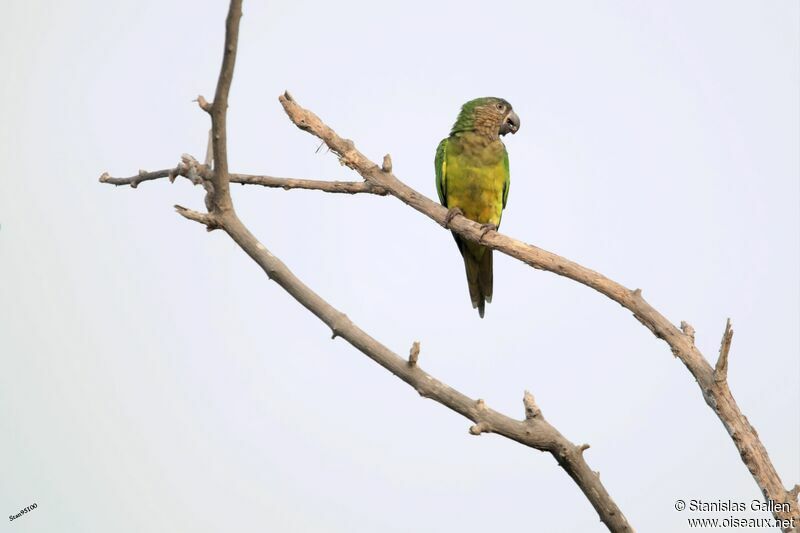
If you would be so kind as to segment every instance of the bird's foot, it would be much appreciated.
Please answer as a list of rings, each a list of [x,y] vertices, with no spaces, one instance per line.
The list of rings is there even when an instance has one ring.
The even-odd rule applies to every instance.
[[[449,208],[444,221],[444,227],[449,229],[453,218],[459,215],[464,216],[462,209],[458,207]]]
[[[490,223],[486,223],[488,224],[482,224],[480,229],[481,229],[480,237],[478,242],[480,243],[484,238],[488,232],[493,231],[497,231],[498,228],[496,224]]]

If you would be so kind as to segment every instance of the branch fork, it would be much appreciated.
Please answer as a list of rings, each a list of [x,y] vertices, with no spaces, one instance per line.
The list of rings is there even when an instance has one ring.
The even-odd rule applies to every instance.
[[[228,169],[226,124],[229,93],[235,64],[242,0],[231,0],[226,25],[224,54],[213,102],[198,95],[197,104],[211,116],[211,158],[202,166],[191,156],[185,156],[177,168],[151,172],[142,171],[130,178],[112,178],[105,172],[99,179],[104,183],[136,187],[142,182],[167,177],[172,181],[179,175],[205,187],[207,214],[175,205],[181,216],[205,225],[209,230],[221,228],[277,283],[341,337],[367,356],[416,389],[422,396],[430,398],[473,421],[472,434],[495,433],[537,450],[550,452],[576,482],[608,528],[616,533],[633,530],[600,481],[582,457],[589,444],[574,445],[544,419],[530,392],[524,393],[525,420],[515,420],[487,407],[483,400],[473,400],[429,375],[417,366],[420,345],[414,343],[406,361],[363,331],[304,284],[245,227],[235,213],[229,191],[229,182],[288,188],[315,189],[330,192],[390,194],[465,239],[477,242],[515,258],[536,269],[549,271],[581,283],[603,294],[626,308],[659,339],[663,339],[696,379],[708,404],[716,411],[765,497],[777,501],[791,500],[790,512],[774,512],[776,518],[800,518],[796,499],[800,488],[785,489],[754,429],[740,411],[727,386],[727,359],[733,332],[728,320],[716,366],[712,368],[694,344],[694,329],[686,323],[677,328],[642,298],[640,289],[630,290],[599,273],[552,253],[493,231],[489,231],[455,211],[446,209],[407,186],[393,175],[391,158],[387,153],[380,167],[359,152],[352,141],[339,136],[313,113],[299,106],[287,90],[279,99],[287,114],[297,127],[320,138],[342,163],[360,174],[364,182],[329,182],[231,174]]]

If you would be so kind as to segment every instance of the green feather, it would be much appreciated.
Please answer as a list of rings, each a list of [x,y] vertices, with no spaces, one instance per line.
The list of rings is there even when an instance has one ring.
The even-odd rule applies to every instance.
[[[440,202],[443,206],[447,207],[447,203],[445,173],[445,169],[444,165],[446,156],[446,149],[449,138],[446,138],[441,141],[437,147],[435,158],[436,186],[437,191]]]
[[[503,193],[502,206],[504,210],[506,208],[510,186],[510,172],[509,159],[507,151],[505,152],[504,163],[505,173],[506,175],[503,189]]]
[[[439,142],[435,157],[436,187],[440,202],[447,208],[460,208],[466,217],[479,223],[499,226],[503,210],[507,203],[510,184],[510,175],[508,155],[504,145],[497,135],[490,137],[476,129],[476,110],[482,106],[504,103],[510,110],[510,105],[504,100],[497,98],[479,98],[464,104],[449,137]],[[478,308],[480,316],[484,316],[486,302],[491,302],[493,290],[493,271],[492,250],[476,243],[464,240],[453,234],[464,261],[470,296],[474,308]]]
[[[501,98],[491,97],[481,97],[466,102],[462,107],[456,121],[451,130],[451,135],[461,132],[472,131],[475,126],[475,110],[480,107],[501,103],[510,109],[511,105],[505,100]]]

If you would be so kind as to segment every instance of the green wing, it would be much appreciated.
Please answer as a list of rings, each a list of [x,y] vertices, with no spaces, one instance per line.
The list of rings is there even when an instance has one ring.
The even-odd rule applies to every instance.
[[[436,182],[435,182],[438,195],[440,202],[443,206],[447,207],[447,200],[446,189],[447,185],[446,180],[446,149],[448,141],[448,138],[444,138],[439,144],[436,151],[435,160]]]
[[[510,172],[508,152],[504,149],[504,161],[505,179],[503,189],[502,206],[504,210],[506,207],[510,185]]]

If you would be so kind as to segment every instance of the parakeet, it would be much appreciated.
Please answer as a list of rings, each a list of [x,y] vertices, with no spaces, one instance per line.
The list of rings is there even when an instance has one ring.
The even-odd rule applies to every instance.
[[[448,219],[459,213],[476,222],[483,224],[487,230],[498,228],[507,202],[510,183],[509,158],[500,136],[517,132],[520,126],[520,119],[506,100],[493,97],[484,97],[469,101],[463,105],[449,136],[439,143],[435,157],[436,186],[440,202],[449,209]],[[477,308],[482,319],[485,312],[485,303],[492,300],[493,278],[492,250],[476,243],[462,239],[454,233],[454,238],[464,261],[468,285],[473,308]]]

